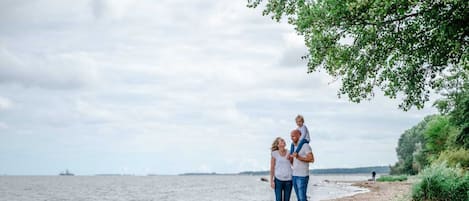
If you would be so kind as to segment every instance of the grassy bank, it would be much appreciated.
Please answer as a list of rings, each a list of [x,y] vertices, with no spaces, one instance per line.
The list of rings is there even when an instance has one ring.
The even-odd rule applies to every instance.
[[[409,178],[405,175],[384,175],[377,179],[378,182],[390,182],[403,181],[407,181],[408,179]]]

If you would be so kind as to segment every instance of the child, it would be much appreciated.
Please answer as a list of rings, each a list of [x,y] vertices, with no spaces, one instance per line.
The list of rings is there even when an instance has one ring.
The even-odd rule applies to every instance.
[[[290,154],[291,155],[294,153],[292,152],[298,153],[302,147],[304,143],[309,143],[310,141],[310,137],[309,132],[307,128],[304,124],[304,119],[302,115],[297,115],[297,117],[295,118],[298,129],[301,133],[300,140],[299,138],[298,146],[296,150],[294,150],[294,146],[293,142],[291,145]]]

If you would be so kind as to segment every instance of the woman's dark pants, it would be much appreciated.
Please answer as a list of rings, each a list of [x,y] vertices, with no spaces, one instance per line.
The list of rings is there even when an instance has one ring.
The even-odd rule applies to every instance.
[[[282,201],[282,197],[283,197],[283,201],[289,201],[290,199],[292,188],[292,181],[282,181],[275,178],[275,191],[276,201]]]

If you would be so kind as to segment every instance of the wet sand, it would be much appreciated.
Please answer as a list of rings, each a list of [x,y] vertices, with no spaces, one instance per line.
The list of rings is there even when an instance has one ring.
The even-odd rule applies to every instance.
[[[370,189],[370,192],[356,194],[351,196],[329,200],[326,201],[381,201],[386,200],[397,201],[410,200],[410,195],[412,186],[412,182],[407,181],[399,182],[380,182],[364,181],[359,182],[349,182],[354,186]]]

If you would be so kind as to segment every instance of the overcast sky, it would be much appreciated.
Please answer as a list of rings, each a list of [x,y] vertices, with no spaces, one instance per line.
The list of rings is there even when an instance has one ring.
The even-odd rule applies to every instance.
[[[302,38],[296,35],[292,27],[284,23],[276,23],[268,17],[262,17],[260,9],[247,9],[246,1],[194,0],[189,1],[161,0],[157,1],[103,0],[68,1],[62,0],[1,0],[0,5],[0,174],[57,174],[67,168],[77,174],[121,173],[128,174],[175,174],[187,172],[216,172],[229,173],[250,170],[269,170],[270,146],[276,136],[284,137],[290,145],[289,131],[296,127],[294,117],[298,114],[303,114],[311,134],[311,143],[316,159],[311,169],[324,168],[387,165],[397,162],[395,150],[400,135],[427,115],[436,111],[428,105],[424,110],[404,112],[396,108],[400,100],[390,100],[379,95],[371,101],[355,104],[337,97],[338,82],[321,72],[307,74],[306,64],[299,58],[306,53]]]

